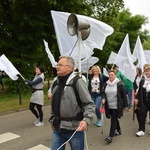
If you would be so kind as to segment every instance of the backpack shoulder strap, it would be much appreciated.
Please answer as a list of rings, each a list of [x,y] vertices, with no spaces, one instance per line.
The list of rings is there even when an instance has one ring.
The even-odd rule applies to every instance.
[[[79,96],[79,94],[76,87],[76,84],[79,78],[83,78],[78,75],[76,75],[73,80],[73,86],[76,97],[77,102],[80,108],[82,109],[82,102]]]
[[[73,83],[71,84],[66,84],[66,86],[70,86],[73,87],[75,94],[78,105],[82,110],[82,104],[81,100],[79,96],[79,94],[76,87],[76,84],[79,78],[83,78],[78,75],[76,75],[73,79]],[[53,84],[52,88],[53,90],[55,86],[59,84],[57,82],[59,81],[55,80]]]

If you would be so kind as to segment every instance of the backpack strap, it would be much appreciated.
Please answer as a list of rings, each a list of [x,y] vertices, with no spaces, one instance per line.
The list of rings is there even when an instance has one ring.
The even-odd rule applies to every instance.
[[[58,116],[57,115],[57,119],[60,121],[71,121],[75,120],[80,121],[83,119],[83,113],[82,102],[79,96],[79,94],[76,87],[76,84],[79,78],[83,78],[78,75],[77,74],[74,78],[73,76],[73,82],[71,84],[67,84],[64,86],[71,86],[74,90],[76,98],[76,100],[78,104],[78,105],[81,109],[81,110],[78,114],[77,112],[77,116],[73,117],[64,117],[66,118]],[[58,81],[56,81],[58,80],[54,81],[53,85],[53,89],[57,84],[58,86]]]
[[[69,86],[73,87],[75,94],[78,105],[81,109],[82,111],[82,104],[81,100],[79,96],[79,94],[76,87],[76,84],[79,78],[83,78],[78,75],[76,75],[73,79],[73,83],[71,84],[67,84],[64,86]],[[58,80],[56,79],[53,84],[52,88],[53,90],[55,86],[58,85]]]
[[[76,84],[79,78],[83,78],[78,75],[76,75],[73,80],[73,86],[76,97],[77,102],[79,106],[81,109],[82,111],[82,102],[79,96],[79,94],[76,87]]]
[[[72,84],[68,84],[65,86],[72,86],[74,90],[76,98],[78,105],[81,109],[82,111],[82,102],[79,96],[79,94],[76,87],[76,84],[79,78],[83,78],[78,75],[76,75],[73,79],[73,83]]]

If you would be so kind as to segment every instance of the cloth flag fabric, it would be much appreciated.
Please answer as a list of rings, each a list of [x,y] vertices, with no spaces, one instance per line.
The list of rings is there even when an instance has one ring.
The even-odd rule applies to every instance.
[[[150,50],[144,50],[144,52],[147,64],[148,63],[150,63]]]
[[[0,59],[0,70],[3,71],[6,69],[6,68],[2,62],[1,61]]]
[[[140,67],[142,70],[143,72],[143,66],[147,63],[143,48],[141,42],[139,35],[138,37],[134,48],[133,55],[134,56],[138,59],[138,65],[137,63],[136,67]]]
[[[108,59],[107,64],[115,64],[116,62],[117,54],[115,52],[111,51],[111,53]]]
[[[95,63],[99,61],[99,58],[90,56],[91,57],[88,57],[82,60],[81,63],[81,71],[85,73],[87,73],[90,67],[94,65]],[[77,69],[79,67],[77,62],[75,66],[76,66]]]
[[[44,40],[43,39],[44,43],[46,52],[52,65],[52,67],[56,68],[57,63],[54,58],[54,57],[50,51],[48,45],[48,43]]]
[[[109,77],[109,75],[107,70],[104,66],[103,69],[103,74],[108,77]]]
[[[62,55],[69,55],[72,57],[77,59],[78,57],[78,45],[76,44],[78,40],[77,36],[72,36],[68,33],[67,28],[67,22],[68,18],[70,15],[71,14],[66,12],[54,11],[52,9],[51,13],[53,21],[57,39],[58,44],[60,53]],[[96,20],[96,19],[81,15],[75,15],[82,20],[83,19],[84,19],[89,22],[90,26],[90,34],[88,38],[86,40],[82,41],[83,45],[82,49],[81,50],[81,59],[84,58],[88,57],[86,56],[91,56],[93,53],[93,49],[96,48],[102,50],[104,44],[107,36],[108,36],[113,33],[114,29],[110,26],[100,21]],[[86,54],[84,50],[85,49],[87,53]],[[84,49],[83,48],[84,46]]]
[[[0,60],[5,67],[4,70],[7,75],[13,80],[17,80],[18,78],[18,76],[16,75],[20,74],[18,71],[8,59],[4,54],[2,56],[1,54]]]
[[[136,74],[136,68],[133,63],[137,60],[136,59],[131,53],[130,49],[129,38],[128,34],[127,34],[122,44],[117,56],[117,59],[115,64],[119,67],[119,69],[130,81],[134,82],[134,81]],[[124,58],[126,59],[121,59]]]

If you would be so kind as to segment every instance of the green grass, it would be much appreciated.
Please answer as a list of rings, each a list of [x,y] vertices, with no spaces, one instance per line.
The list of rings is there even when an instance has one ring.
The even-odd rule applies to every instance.
[[[19,111],[23,109],[28,109],[30,101],[30,98],[32,94],[31,92],[23,93],[21,93],[21,104],[20,101],[19,94],[10,93],[3,91],[4,92],[0,92],[0,114],[6,113],[14,111],[15,112]],[[48,88],[46,87],[44,87],[44,95],[45,93],[44,105],[46,105],[50,104],[50,99],[48,99],[47,94],[47,92]]]

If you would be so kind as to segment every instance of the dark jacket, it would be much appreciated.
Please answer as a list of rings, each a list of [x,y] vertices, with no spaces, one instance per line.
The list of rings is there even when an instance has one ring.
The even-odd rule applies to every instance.
[[[119,118],[123,116],[123,108],[128,107],[127,97],[126,94],[124,86],[121,82],[121,81],[117,83],[117,99],[118,97],[117,102],[118,115],[118,119]],[[108,106],[107,99],[105,92],[105,91],[107,84],[108,83],[104,83],[104,85],[102,91],[102,99],[105,99],[106,100],[105,105],[105,113],[107,118],[110,118],[109,110]]]
[[[150,92],[146,92],[146,89],[144,88],[143,87],[145,80],[146,79],[142,78],[139,84],[139,88],[137,96],[138,102],[138,103],[137,107],[140,108],[138,107],[143,107],[145,105],[149,105],[150,107]]]
[[[134,90],[135,92],[138,88],[136,81],[137,78],[137,74],[133,83]]]

